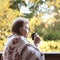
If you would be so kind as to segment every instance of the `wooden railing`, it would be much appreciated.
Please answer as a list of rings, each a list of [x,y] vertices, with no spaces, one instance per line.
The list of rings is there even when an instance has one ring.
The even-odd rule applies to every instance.
[[[60,52],[48,52],[50,53],[43,52],[43,60],[60,60]],[[2,54],[2,52],[0,52],[0,60],[1,60]]]
[[[43,55],[44,53],[44,60],[60,60],[60,52],[47,52],[49,53],[44,52]]]

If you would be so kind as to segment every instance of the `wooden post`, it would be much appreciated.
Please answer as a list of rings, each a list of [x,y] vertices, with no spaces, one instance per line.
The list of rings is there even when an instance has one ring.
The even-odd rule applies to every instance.
[[[45,59],[46,60],[60,60],[60,52],[51,52],[47,53],[44,53]]]

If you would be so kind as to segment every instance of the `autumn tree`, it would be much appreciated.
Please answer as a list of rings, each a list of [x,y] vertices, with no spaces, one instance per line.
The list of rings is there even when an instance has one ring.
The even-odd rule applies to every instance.
[[[16,9],[14,10],[10,8],[10,5],[13,4],[9,1],[11,0],[5,0],[7,1],[3,0],[0,0],[0,51],[2,51],[5,43],[7,39],[7,35],[8,37],[11,33],[11,26],[12,22],[16,17],[20,16],[24,15]]]

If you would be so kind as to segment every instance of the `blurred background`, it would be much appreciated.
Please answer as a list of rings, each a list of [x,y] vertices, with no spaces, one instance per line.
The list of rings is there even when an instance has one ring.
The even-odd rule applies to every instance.
[[[12,22],[15,18],[20,16],[23,17],[28,18],[30,21],[30,32],[28,36],[28,38],[31,43],[33,42],[31,39],[31,34],[35,32],[37,32],[39,35],[42,41],[41,42],[39,45],[39,47],[40,51],[45,52],[60,52],[60,0],[0,0],[0,51],[3,51],[5,43],[6,43],[7,39],[7,38],[11,33],[11,26]]]

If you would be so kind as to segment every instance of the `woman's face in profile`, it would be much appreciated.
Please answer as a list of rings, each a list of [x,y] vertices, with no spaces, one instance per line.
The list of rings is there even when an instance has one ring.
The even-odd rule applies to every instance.
[[[20,29],[20,33],[25,37],[27,37],[29,32],[29,28],[28,24],[26,24],[21,28]]]

